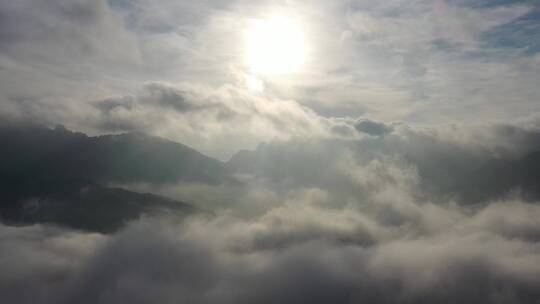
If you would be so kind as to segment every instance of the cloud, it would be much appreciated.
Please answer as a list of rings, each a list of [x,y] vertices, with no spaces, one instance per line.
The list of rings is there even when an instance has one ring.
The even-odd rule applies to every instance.
[[[372,136],[384,136],[392,132],[393,128],[391,126],[387,126],[386,124],[373,121],[369,120],[365,120],[358,122],[355,126],[356,130],[360,132],[365,133]]]
[[[278,99],[252,93],[248,89],[232,85],[226,85],[216,88],[185,83],[176,85],[164,83],[150,83],[134,95],[107,98],[93,102],[93,107],[81,117],[75,118],[89,121],[88,128],[96,129],[102,132],[142,131],[183,142],[212,155],[228,157],[241,148],[252,148],[262,140],[283,139],[294,137],[355,137],[351,119],[329,118],[320,116],[310,109],[294,101]]]
[[[408,222],[397,229],[374,220],[360,210],[338,211],[319,206],[308,195],[269,211],[267,215],[244,220],[232,217],[193,219],[183,224],[169,219],[148,219],[134,224],[126,230],[112,237],[57,230],[47,234],[42,227],[16,228],[0,227],[4,240],[1,253],[4,271],[0,274],[0,281],[10,283],[11,288],[2,290],[3,299],[19,303],[70,303],[74,301],[85,303],[116,303],[122,299],[144,303],[188,301],[192,303],[294,303],[307,301],[325,303],[330,300],[336,303],[389,303],[451,301],[486,303],[526,303],[538,297],[539,257],[536,243],[527,237],[515,238],[524,229],[538,229],[538,223],[519,221],[510,226],[504,223],[514,218],[513,214],[531,213],[531,219],[539,214],[538,206],[515,202],[501,202],[474,213],[438,207],[447,216],[454,215],[452,224],[440,224],[436,213],[423,206],[423,216],[446,228],[438,230],[418,230],[415,222]],[[33,280],[23,280],[25,269],[32,269]],[[502,224],[484,221],[485,217],[502,219]],[[40,255],[32,254],[37,246],[41,246]],[[18,262],[7,268],[14,259]]]
[[[126,79],[126,73],[134,75],[140,63],[141,57],[136,37],[124,27],[123,20],[111,10],[106,1],[71,1],[59,0],[49,1],[47,4],[24,0],[16,3],[0,3],[1,28],[0,32],[0,112],[2,116],[16,116],[53,124],[59,122],[60,113],[84,111],[85,99],[94,94],[111,94],[111,85],[119,88],[117,79]]]
[[[69,280],[101,246],[105,244],[108,238],[102,235],[81,233],[76,231],[68,231],[53,227],[39,225],[27,227],[8,227],[0,224],[0,237],[2,238],[0,263],[3,270],[0,280],[0,295],[3,301],[23,303],[59,303],[62,291],[68,287]]]
[[[112,131],[141,130],[188,143],[210,154],[226,158],[241,148],[253,148],[260,141],[275,137],[331,133],[344,137],[355,136],[354,122],[359,116],[371,118],[375,121],[402,121],[410,124],[459,123],[472,120],[507,120],[531,115],[538,92],[535,80],[538,73],[535,54],[516,52],[515,48],[501,48],[485,41],[505,41],[514,36],[515,25],[535,17],[531,2],[501,3],[509,5],[469,5],[463,2],[420,2],[405,7],[399,0],[376,4],[359,1],[317,2],[310,6],[297,2],[277,5],[264,1],[203,1],[195,4],[175,1],[96,1],[85,3],[56,0],[44,7],[27,2],[1,5],[3,46],[0,50],[1,108],[2,115],[17,116],[52,124],[61,123],[72,129],[98,134]],[[290,14],[305,28],[311,51],[306,69],[310,73],[300,73],[283,78],[256,76],[264,82],[265,94],[248,94],[239,79],[250,75],[242,57],[242,34],[250,18],[264,17],[267,12]],[[96,111],[96,100],[121,100],[126,104],[104,111]],[[253,108],[252,112],[239,109],[242,98],[252,103],[274,106]],[[277,110],[276,104],[287,105],[288,111],[270,115],[269,110]],[[186,121],[175,112],[188,112],[196,119]],[[233,135],[232,129],[253,131]],[[152,100],[141,106],[143,95]],[[212,123],[216,117],[221,125],[219,129]],[[516,75],[502,80],[497,75]],[[203,121],[209,121],[207,128],[200,127]],[[196,130],[203,136],[196,136],[189,130]],[[228,99],[238,98],[235,106]],[[280,100],[286,102],[272,103],[267,100]],[[214,100],[193,101],[208,97]],[[235,148],[226,148],[231,142]]]

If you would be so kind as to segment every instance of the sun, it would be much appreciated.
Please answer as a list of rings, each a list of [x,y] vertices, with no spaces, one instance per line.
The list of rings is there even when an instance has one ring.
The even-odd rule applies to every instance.
[[[275,16],[267,19],[258,19],[253,21],[246,33],[245,44],[245,61],[253,73],[265,75],[286,74],[298,72],[304,64],[306,60],[306,46],[304,34],[301,26],[291,18],[279,16]]]

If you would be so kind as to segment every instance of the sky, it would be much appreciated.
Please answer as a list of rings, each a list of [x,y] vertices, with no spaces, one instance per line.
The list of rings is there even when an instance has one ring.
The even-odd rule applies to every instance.
[[[334,303],[414,304],[429,303],[539,303],[540,291],[540,3],[535,0],[305,0],[199,0],[20,0],[0,2],[0,302],[41,304],[84,303],[102,304],[125,303],[261,304]]]
[[[186,143],[210,155],[226,160],[240,149],[253,148],[260,142],[297,136],[333,136],[332,128],[353,131],[355,122],[362,119],[419,126],[475,123],[524,122],[537,119],[539,58],[538,4],[533,1],[291,1],[146,1],[142,0],[78,1],[53,0],[46,3],[23,0],[1,4],[0,66],[2,114],[40,121],[47,124],[65,124],[68,128],[94,134],[142,131]],[[252,44],[259,45],[259,60],[274,66],[301,51],[299,62],[288,62],[294,69],[284,73],[265,73],[249,60]],[[298,37],[264,39],[264,23],[276,19],[282,33],[298,31]],[[250,36],[259,37],[261,41],[250,42]]]

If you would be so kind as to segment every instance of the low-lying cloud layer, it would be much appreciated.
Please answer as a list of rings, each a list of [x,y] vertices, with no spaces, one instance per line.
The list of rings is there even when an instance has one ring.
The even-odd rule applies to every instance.
[[[532,197],[523,197],[511,186],[501,193],[495,189],[499,185],[471,179],[473,186],[488,185],[487,194],[471,198],[460,196],[459,188],[444,188],[446,180],[436,178],[442,170],[450,180],[465,178],[461,169],[448,170],[448,166],[487,166],[493,170],[501,162],[519,161],[538,150],[538,133],[534,123],[527,127],[499,125],[481,129],[413,129],[399,125],[390,135],[354,139],[295,140],[261,145],[256,151],[239,153],[227,166],[238,171],[239,183],[218,185],[189,183],[129,184],[123,186],[144,191],[161,192],[213,212],[184,218],[164,214],[144,217],[131,223],[119,232],[107,235],[88,233],[44,225],[21,227],[0,226],[0,267],[0,295],[9,303],[116,303],[120,302],[159,303],[329,303],[536,303],[539,297],[540,271],[540,208]],[[488,175],[477,175],[489,181]]]
[[[194,219],[182,224],[167,220],[142,220],[116,235],[108,236],[62,231],[40,226],[21,228],[2,227],[0,291],[4,300],[11,303],[113,303],[123,302],[144,303],[254,303],[359,303],[535,303],[540,295],[537,287],[540,282],[540,248],[537,242],[540,235],[540,207],[519,202],[498,202],[472,214],[457,208],[396,202],[385,211],[402,220],[399,224],[371,218],[358,209],[332,210],[319,205],[310,198],[310,194],[273,209],[263,216],[245,220],[228,217]]]

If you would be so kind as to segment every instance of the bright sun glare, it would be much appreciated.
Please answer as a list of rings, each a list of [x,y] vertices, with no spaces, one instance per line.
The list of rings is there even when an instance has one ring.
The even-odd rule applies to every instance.
[[[298,71],[305,62],[306,58],[306,47],[304,34],[301,27],[295,22],[289,18],[283,17],[271,17],[273,18],[255,20],[249,28],[246,35],[246,51],[245,58],[248,65],[253,73],[268,75],[293,73]]]

